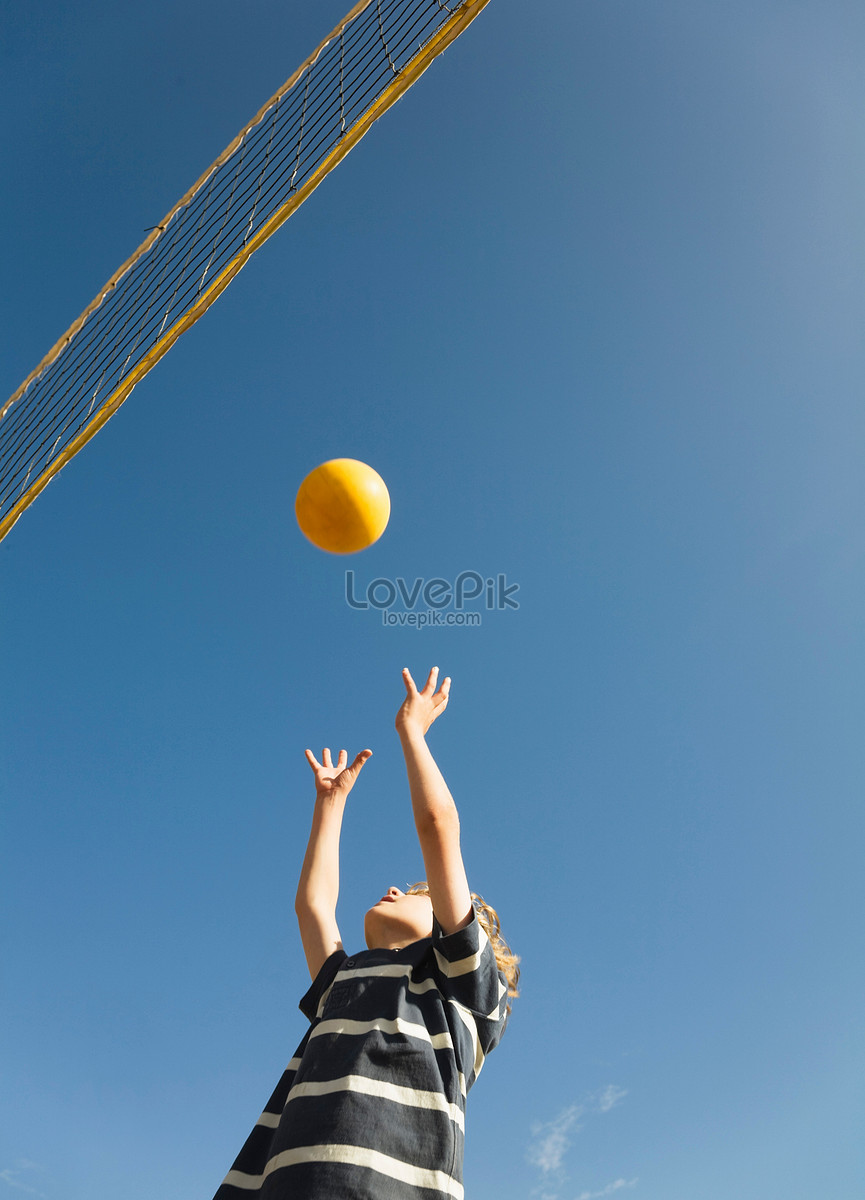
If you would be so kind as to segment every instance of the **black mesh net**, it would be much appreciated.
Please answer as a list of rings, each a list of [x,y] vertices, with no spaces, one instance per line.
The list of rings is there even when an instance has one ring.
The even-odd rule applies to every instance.
[[[317,177],[338,152],[401,79],[449,25],[466,24],[487,0],[446,4],[439,0],[373,0],[355,9],[296,75],[280,90],[110,282],[59,345],[0,411],[0,537],[45,483],[115,408],[186,327],[196,320],[257,247],[318,181]]]

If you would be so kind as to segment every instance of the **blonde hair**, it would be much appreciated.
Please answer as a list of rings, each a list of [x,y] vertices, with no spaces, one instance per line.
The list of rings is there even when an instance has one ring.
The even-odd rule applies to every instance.
[[[513,953],[501,933],[501,924],[497,913],[479,894],[471,893],[473,907],[479,924],[487,935],[496,960],[499,971],[505,976],[509,998],[519,997],[518,985],[520,974],[519,957]],[[406,895],[429,895],[429,888],[425,880],[407,887]],[[512,1007],[509,1001],[507,1008],[509,1013]]]

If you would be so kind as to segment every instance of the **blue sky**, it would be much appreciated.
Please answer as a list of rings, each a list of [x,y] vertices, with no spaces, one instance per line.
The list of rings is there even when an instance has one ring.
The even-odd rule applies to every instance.
[[[460,808],[469,882],[497,907],[524,971],[511,1028],[470,1096],[465,1180],[469,1200],[751,1200],[861,1200],[862,897],[865,533],[865,300],[865,12],[849,2],[519,4],[495,0],[260,253],[21,519],[1,546],[3,997],[0,1195],[69,1200],[206,1200],[215,1191],[305,1028],[296,1004],[308,983],[291,907],[314,799],[305,746],[373,747],[344,824],[340,921],[347,944],[360,945],[363,911],[386,887],[421,875],[394,723],[404,664],[418,676],[434,662],[454,678],[451,705],[430,740]],[[56,4],[39,5],[3,4],[4,385],[8,395],[145,235],[344,12],[340,3]],[[348,560],[317,553],[295,528],[292,503],[299,481],[319,461],[344,454],[370,462],[389,483],[390,528],[375,547]],[[362,589],[376,578],[454,578],[466,569],[519,584],[519,610],[482,611],[480,628],[398,629],[344,602],[346,568]]]

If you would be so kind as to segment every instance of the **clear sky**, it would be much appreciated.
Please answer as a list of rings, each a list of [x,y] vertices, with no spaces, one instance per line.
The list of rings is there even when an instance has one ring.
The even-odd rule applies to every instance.
[[[865,775],[865,350],[865,8],[851,0],[613,0],[532,4],[495,1],[364,140],[32,506],[0,547],[3,961],[0,1200],[210,1200],[305,1029],[297,1003],[308,984],[292,906],[314,795],[304,747],[373,748],[345,819],[339,918],[348,949],[360,947],[365,907],[422,874],[394,723],[404,664],[420,677],[433,662],[454,679],[450,709],[429,736],[459,806],[470,884],[496,906],[524,971],[510,1029],[469,1097],[467,1200],[767,1200],[861,1200],[863,1088],[862,818]],[[3,2],[3,395],[8,395],[158,220],[341,16],[348,0],[23,3]],[[299,481],[318,462],[341,455],[371,462],[390,486],[393,519],[378,545],[347,560],[317,552],[296,529],[292,506]],[[374,579],[505,575],[520,607],[479,611],[480,627],[396,628],[345,603],[346,568],[361,594]]]

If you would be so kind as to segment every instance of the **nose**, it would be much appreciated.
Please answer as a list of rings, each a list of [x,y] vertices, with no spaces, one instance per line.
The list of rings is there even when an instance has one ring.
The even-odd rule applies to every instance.
[[[387,894],[390,896],[399,896],[403,894],[400,889],[392,885],[388,890]]]

